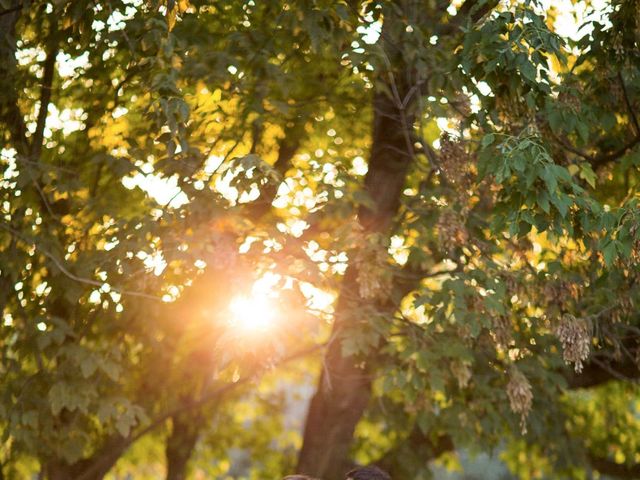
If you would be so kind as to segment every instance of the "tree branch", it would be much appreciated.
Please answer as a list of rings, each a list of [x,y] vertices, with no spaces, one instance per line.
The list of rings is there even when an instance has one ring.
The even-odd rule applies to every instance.
[[[292,164],[292,160],[299,147],[301,134],[298,132],[298,128],[294,127],[287,130],[284,138],[279,141],[278,156],[273,168],[283,177]],[[271,181],[262,188],[259,198],[254,202],[248,204],[248,214],[251,219],[255,221],[263,217],[269,210],[274,199],[275,199],[280,183],[275,183]]]
[[[621,72],[618,73],[618,78],[621,85],[622,90],[624,99],[636,132],[636,136],[640,136],[640,125],[632,105],[629,98],[626,86],[623,79]]]
[[[599,473],[625,479],[635,479],[640,478],[640,464],[635,464],[629,465],[617,463],[607,458],[597,456],[593,454],[588,455],[589,462],[593,468],[595,468]]]
[[[584,365],[583,370],[580,374],[568,369],[564,376],[568,383],[569,389],[588,388],[596,387],[612,380],[621,380],[628,381],[640,379],[640,367],[631,358],[625,358],[621,360],[608,363],[595,358]]]
[[[16,88],[17,80],[15,74],[17,70],[17,62],[15,56],[16,49],[15,26],[21,14],[17,5],[2,12],[0,19],[0,87],[4,93],[0,98],[0,120],[7,128],[13,146],[20,155],[27,155],[29,150],[24,119],[18,103],[18,95]]]
[[[19,11],[20,10],[23,8],[23,4],[20,3],[15,6],[9,8],[4,10],[0,11],[0,16],[8,15],[8,14]]]
[[[558,136],[549,129],[552,139],[560,146],[567,151],[572,153],[588,161],[595,168],[600,167],[609,162],[614,161],[623,155],[630,149],[636,146],[640,141],[640,124],[630,101],[626,87],[620,71],[617,76],[622,90],[623,96],[635,133],[632,139],[620,148],[614,151],[597,155],[591,155],[573,146],[564,138]]]
[[[67,269],[62,260],[59,259],[49,251],[44,249],[34,240],[30,240],[12,228],[4,224],[0,223],[0,228],[2,228],[12,235],[13,237],[22,242],[32,246],[46,257],[50,259],[59,270],[68,278],[77,282],[98,287],[102,287],[105,282],[95,280],[78,276]],[[131,291],[112,286],[111,289],[123,295],[139,297],[157,301],[162,301],[162,298],[154,295],[147,294],[143,292]]]
[[[48,112],[48,107],[51,101],[53,80],[55,72],[55,66],[58,50],[57,45],[49,51],[43,65],[43,77],[41,86],[40,103],[37,120],[36,128],[32,143],[32,156],[37,161],[40,156]]]
[[[624,154],[628,150],[636,146],[640,141],[640,134],[638,134],[630,141],[615,151],[595,156],[589,154],[573,146],[566,140],[556,135],[550,131],[551,137],[560,147],[582,158],[590,163],[595,168],[600,167],[609,162],[616,160]]]
[[[162,413],[142,429],[126,438],[116,437],[106,442],[99,455],[94,455],[100,458],[85,467],[73,480],[91,480],[96,473],[103,471],[105,463],[111,465],[134,443],[141,438],[159,427],[172,417],[203,406],[222,397],[229,392],[253,381],[265,371],[259,370],[235,382],[223,385],[204,394],[199,398]],[[325,347],[324,343],[300,350],[272,365],[272,368],[276,368],[316,352]]]
[[[500,2],[496,0],[492,0],[488,1],[482,5],[479,5],[479,0],[466,0],[453,18],[450,23],[438,25],[440,26],[436,30],[437,35],[449,35],[459,31],[464,26],[465,20],[469,19],[472,24],[476,23],[483,17],[493,10]]]
[[[623,155],[630,149],[636,146],[640,141],[640,135],[636,135],[632,140],[622,147],[615,151],[595,157],[593,158],[591,162],[595,169],[609,162],[616,160]]]

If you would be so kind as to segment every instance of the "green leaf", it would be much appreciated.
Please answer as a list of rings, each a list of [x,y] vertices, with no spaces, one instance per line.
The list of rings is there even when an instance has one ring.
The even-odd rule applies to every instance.
[[[537,201],[538,205],[542,208],[545,213],[550,213],[549,195],[547,191],[548,190],[539,190],[538,193],[537,197]]]
[[[589,137],[589,130],[586,124],[582,122],[578,121],[576,125],[576,129],[577,129],[581,140],[582,140],[583,145],[584,144],[588,143]]]
[[[48,398],[52,414],[55,416],[59,415],[63,408],[70,406],[73,402],[71,400],[71,394],[66,384],[62,382],[58,382],[53,385],[49,391]]]
[[[528,61],[526,61],[522,63],[520,67],[520,71],[524,77],[532,83],[536,81],[537,71],[535,66]]]
[[[131,429],[135,424],[135,419],[128,413],[120,415],[116,421],[115,425],[116,429],[122,437],[126,437],[130,434]]]
[[[556,134],[562,133],[562,128],[563,122],[562,115],[559,110],[554,110],[549,113],[548,117],[550,129]]]
[[[121,371],[119,365],[115,362],[109,359],[104,359],[99,365],[102,371],[107,374],[107,375],[111,380],[116,381],[120,380]]]
[[[550,198],[551,203],[556,207],[562,217],[565,218],[572,203],[570,198],[564,194],[559,194],[555,195],[552,195]]]
[[[580,164],[579,177],[583,179],[594,189],[596,185],[596,181],[597,177],[590,164],[585,162]]]
[[[484,136],[481,142],[482,149],[483,148],[485,148],[494,143],[495,139],[495,135],[491,133],[489,133]]]
[[[81,371],[84,378],[88,378],[94,374],[98,367],[98,363],[95,359],[92,354],[88,354],[83,360],[81,364]]]
[[[607,267],[611,267],[616,257],[617,250],[616,245],[617,241],[611,240],[602,248],[602,253],[605,263]]]
[[[553,170],[550,165],[545,165],[541,172],[539,174],[545,183],[547,187],[548,192],[553,197],[557,188],[558,184],[556,176]]]

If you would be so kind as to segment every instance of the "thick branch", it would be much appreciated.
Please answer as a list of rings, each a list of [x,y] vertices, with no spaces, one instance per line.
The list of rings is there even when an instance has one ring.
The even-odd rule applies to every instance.
[[[292,165],[292,160],[300,144],[300,136],[296,130],[292,129],[286,132],[286,136],[279,142],[278,156],[274,166],[274,168],[282,178]],[[266,215],[271,208],[272,203],[276,196],[280,183],[270,182],[262,188],[260,196],[256,201],[250,204],[248,213],[251,219],[255,221]]]
[[[582,388],[592,388],[613,380],[636,380],[640,378],[640,368],[631,358],[624,358],[620,360],[608,363],[603,361],[593,360],[586,364],[580,374],[576,373],[572,370],[568,370],[565,374],[569,388],[573,389]]]
[[[492,1],[488,1],[483,3],[478,0],[466,0],[460,8],[456,16],[463,18],[470,15],[470,20],[474,23],[478,21],[487,14],[494,8],[498,5],[499,2],[494,0]]]
[[[221,398],[228,393],[255,380],[262,374],[264,370],[258,370],[254,374],[242,378],[236,382],[226,384],[205,393],[197,399],[180,405],[159,415],[143,428],[127,437],[114,437],[105,443],[99,454],[90,459],[83,461],[86,468],[78,473],[74,480],[90,480],[94,478],[97,472],[106,472],[129,447],[142,437],[162,426],[170,418],[195,410]],[[303,349],[277,362],[272,368],[281,366],[316,352],[324,347],[324,345],[315,345],[309,348]],[[104,469],[107,464],[109,468]]]
[[[22,9],[23,7],[24,6],[20,3],[16,5],[4,10],[0,11],[0,16],[4,16],[18,11]]]
[[[479,0],[466,0],[457,12],[456,16],[452,18],[450,22],[446,24],[441,24],[436,30],[438,35],[449,35],[460,31],[467,20],[472,24],[475,24],[497,6],[499,2],[495,0],[491,0],[481,5],[479,4]]]
[[[630,149],[636,146],[640,141],[640,135],[636,135],[633,139],[618,149],[614,151],[597,155],[592,155],[573,146],[569,141],[550,132],[551,138],[561,147],[567,151],[572,153],[582,158],[590,163],[595,168],[601,167],[605,164],[616,160],[626,153]]]
[[[591,454],[588,456],[589,462],[593,468],[597,470],[599,473],[625,479],[635,479],[640,478],[640,464],[627,465],[617,463],[609,459]]]
[[[603,166],[605,164],[618,159],[626,153],[626,152],[640,143],[640,135],[636,135],[633,139],[623,146],[616,150],[612,152],[594,157],[591,160],[593,167],[596,168]]]

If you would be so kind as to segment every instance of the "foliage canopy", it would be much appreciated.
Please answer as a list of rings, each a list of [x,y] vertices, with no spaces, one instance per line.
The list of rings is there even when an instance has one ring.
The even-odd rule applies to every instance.
[[[244,1],[0,1],[0,307],[3,311],[0,332],[0,478],[27,478],[36,471],[48,479],[100,479],[112,472],[130,472],[137,478],[183,478],[188,465],[215,478],[274,478],[298,470],[335,480],[354,462],[381,464],[397,478],[429,478],[430,461],[453,462],[456,451],[497,452],[518,478],[590,478],[594,472],[625,478],[640,477],[640,322],[637,311],[640,250],[640,10],[635,0],[542,2],[534,0]],[[319,373],[320,377],[304,429],[290,418]],[[268,324],[257,323],[271,309]],[[569,36],[562,24],[575,23]]]

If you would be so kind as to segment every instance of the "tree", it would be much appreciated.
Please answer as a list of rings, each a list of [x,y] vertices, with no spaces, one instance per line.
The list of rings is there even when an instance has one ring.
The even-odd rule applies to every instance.
[[[465,448],[471,452],[498,449],[509,468],[520,476],[580,476],[593,471],[626,478],[637,477],[639,337],[636,287],[640,246],[638,191],[640,20],[633,0],[614,1],[584,18],[584,29],[571,38],[557,33],[562,10],[535,2],[348,1],[298,0],[290,2],[22,2],[0,2],[0,106],[3,218],[0,228],[2,394],[0,406],[2,472],[13,479],[38,470],[44,479],[100,479],[126,457],[142,438],[164,451],[167,479],[187,478],[190,464],[211,469],[211,475],[243,475],[228,468],[234,447],[250,452],[252,475],[268,479],[295,469],[295,443],[287,439],[283,391],[304,383],[301,368],[320,372],[302,436],[297,466],[300,473],[335,480],[357,463],[378,463],[396,478],[426,478],[430,462]],[[262,281],[281,316],[268,331],[240,328],[233,320],[233,302],[252,297]],[[334,296],[334,305],[317,311],[321,296]],[[590,2],[575,2],[571,8],[591,10]]]

